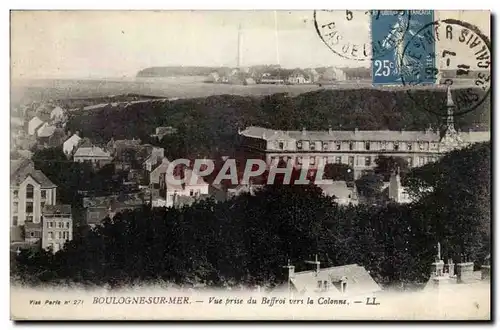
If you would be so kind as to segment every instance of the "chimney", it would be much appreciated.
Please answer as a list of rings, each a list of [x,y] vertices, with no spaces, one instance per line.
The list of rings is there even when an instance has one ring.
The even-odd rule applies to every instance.
[[[461,262],[456,265],[457,267],[457,283],[469,283],[474,281],[474,264],[475,263],[466,261],[467,259],[464,259],[465,261]]]
[[[439,242],[438,241],[437,248],[437,255],[435,261],[432,265],[431,272],[431,277],[438,277],[443,276],[444,270],[444,263],[442,259],[441,261],[441,246]]]
[[[490,255],[488,255],[485,260],[484,264],[481,267],[481,280],[489,281],[490,279]]]
[[[319,274],[320,270],[320,263],[318,259],[318,255],[316,253],[315,258],[315,260],[313,261],[306,261],[306,263],[311,264],[317,265],[316,266],[316,277]]]
[[[288,268],[288,279],[290,280],[294,278],[294,274],[295,266],[291,265],[290,260],[288,260],[288,265],[286,266],[284,266],[284,268]]]
[[[455,270],[454,266],[455,266],[453,261],[450,257],[448,260],[448,265],[447,263],[448,269],[449,278],[450,277],[454,277],[455,275]]]

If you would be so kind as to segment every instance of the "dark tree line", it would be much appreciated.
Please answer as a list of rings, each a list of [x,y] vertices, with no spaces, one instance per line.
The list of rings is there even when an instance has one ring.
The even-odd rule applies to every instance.
[[[136,138],[164,147],[167,157],[182,157],[195,158],[202,155],[212,159],[219,153],[231,156],[238,143],[238,130],[251,125],[267,127],[278,130],[328,130],[329,128],[347,130],[385,130],[425,130],[431,126],[436,130],[442,125],[444,118],[424,109],[436,109],[439,114],[446,99],[445,90],[429,90],[415,91],[411,96],[405,91],[395,91],[366,89],[338,90],[323,90],[292,96],[284,93],[255,97],[248,96],[222,95],[173,101],[132,104],[125,108],[111,107],[85,112],[81,111],[73,112],[67,127],[72,131],[79,131],[95,143],[107,142],[113,137],[117,139]],[[489,128],[490,105],[488,99],[478,109],[456,118],[456,127],[461,130]],[[177,135],[158,141],[150,136],[158,126],[171,126],[178,129]]]
[[[242,284],[271,284],[279,282],[286,277],[282,267],[289,258],[299,271],[309,267],[303,263],[317,253],[324,266],[358,263],[365,266],[381,284],[395,284],[426,281],[435,255],[437,241],[443,246],[443,255],[453,257],[457,263],[463,254],[480,264],[490,249],[490,144],[483,143],[461,151],[452,152],[440,162],[412,171],[407,178],[411,189],[423,195],[418,202],[405,205],[369,206],[364,205],[341,207],[314,185],[277,185],[268,186],[254,195],[244,194],[223,203],[208,200],[178,209],[150,208],[145,205],[142,209],[120,213],[84,235],[66,244],[63,250],[55,254],[25,250],[17,258],[13,274],[16,278],[30,283],[63,282],[121,285],[139,281],[162,281],[184,284],[202,283],[215,286]],[[426,187],[432,187],[432,191],[422,192]]]

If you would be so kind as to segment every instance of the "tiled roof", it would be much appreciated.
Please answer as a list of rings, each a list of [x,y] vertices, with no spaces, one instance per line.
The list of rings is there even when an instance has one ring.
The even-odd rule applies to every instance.
[[[316,287],[317,280],[320,276],[322,279],[328,278],[330,282],[334,282],[344,277],[346,278],[348,286],[347,287],[347,291],[349,295],[355,295],[376,292],[381,290],[380,286],[376,283],[364,267],[356,264],[347,265],[327,268],[320,269],[319,276],[316,278],[316,271],[314,270],[295,273],[291,281],[292,283],[299,292]]]
[[[432,131],[392,131],[388,130],[368,131],[363,131],[359,130],[355,131],[309,131],[305,130],[301,131],[281,131],[254,126],[250,126],[239,134],[249,137],[270,140],[278,138],[286,138],[298,140],[337,141],[430,141],[434,141],[438,142],[440,139],[439,133]]]
[[[104,151],[102,148],[93,146],[95,147],[81,147],[77,149],[74,155],[74,157],[110,157],[110,154]]]
[[[25,229],[28,230],[40,230],[42,227],[41,223],[27,222],[25,222]]]
[[[61,204],[57,205],[45,205],[43,212],[45,214],[57,214],[55,213],[64,214],[71,214],[71,205],[65,204]]]
[[[67,143],[76,144],[82,139],[76,134],[73,134],[72,136],[67,139],[64,143],[69,142]]]
[[[39,170],[36,170],[29,174],[35,181],[36,181],[40,184],[42,188],[52,188],[57,187],[54,183],[50,181],[50,180],[43,172]]]
[[[45,122],[38,117],[36,116],[32,118],[29,122],[29,126],[32,127],[36,128],[43,124]]]
[[[35,170],[32,160],[25,159],[21,161],[11,161],[11,185],[18,185],[22,183],[30,175],[34,180],[40,184],[42,188],[53,188],[57,186],[47,178],[43,172],[39,170]]]
[[[56,128],[55,126],[50,125],[46,123],[44,123],[37,131],[37,135],[42,138],[45,137],[49,137],[55,132]]]

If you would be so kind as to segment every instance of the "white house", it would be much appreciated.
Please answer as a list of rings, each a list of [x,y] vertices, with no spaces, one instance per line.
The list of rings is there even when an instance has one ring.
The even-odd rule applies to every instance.
[[[37,136],[40,138],[44,138],[52,136],[52,135],[55,131],[56,127],[48,124],[49,123],[45,122],[37,129]]]
[[[73,134],[71,137],[66,140],[63,144],[63,150],[66,155],[69,156],[74,150],[78,145],[81,140],[81,139],[77,134]]]
[[[204,195],[209,195],[209,184],[204,181],[202,177],[199,176],[190,169],[186,168],[183,172],[185,177],[182,180],[180,176],[176,176],[177,181],[178,180],[182,182],[178,184],[170,181],[168,175],[165,176],[166,184],[166,206],[173,206],[177,204],[179,200],[184,200],[187,198],[195,199]]]
[[[51,121],[55,123],[61,122],[65,122],[66,120],[66,114],[64,110],[61,107],[57,106],[51,111],[50,116]]]
[[[44,122],[39,117],[35,116],[29,121],[28,126],[28,134],[31,135],[35,135],[35,134],[37,130]]]

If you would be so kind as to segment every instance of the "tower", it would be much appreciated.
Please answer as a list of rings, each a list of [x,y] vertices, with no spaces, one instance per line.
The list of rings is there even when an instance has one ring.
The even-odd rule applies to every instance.
[[[455,106],[451,93],[451,88],[452,87],[448,86],[447,91],[447,102],[446,100],[447,114],[446,126],[447,131],[452,131],[456,133],[455,131],[454,124],[454,110]]]
[[[237,67],[240,68],[241,68],[242,64],[242,51],[243,39],[242,37],[241,22],[238,27],[238,36],[237,55]]]
[[[447,90],[446,105],[447,113],[446,120],[446,124],[441,134],[440,144],[439,148],[441,152],[446,152],[461,147],[462,141],[459,135],[454,126],[454,116],[455,104],[452,98],[451,90],[451,86],[448,85]]]

